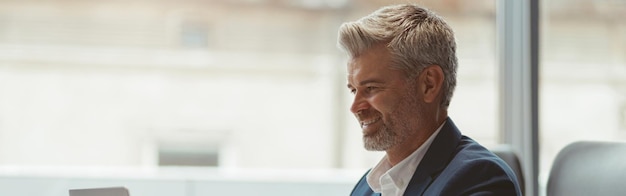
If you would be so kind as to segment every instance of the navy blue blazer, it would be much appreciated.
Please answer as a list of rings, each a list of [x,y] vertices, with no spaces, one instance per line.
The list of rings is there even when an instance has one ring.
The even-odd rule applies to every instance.
[[[413,175],[404,193],[405,196],[422,195],[452,196],[461,195],[521,195],[520,189],[515,175],[511,168],[501,159],[485,148],[473,140],[461,134],[450,118],[448,118],[439,133],[434,140]],[[352,191],[351,196],[380,196],[380,193],[374,193],[367,183],[366,178],[368,171],[361,179]]]

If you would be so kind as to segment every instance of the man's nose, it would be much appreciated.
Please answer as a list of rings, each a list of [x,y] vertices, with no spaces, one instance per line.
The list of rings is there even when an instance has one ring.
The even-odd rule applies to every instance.
[[[356,114],[360,112],[369,108],[370,106],[367,100],[360,94],[362,93],[357,92],[354,97],[353,103],[352,104],[350,110],[353,114]]]

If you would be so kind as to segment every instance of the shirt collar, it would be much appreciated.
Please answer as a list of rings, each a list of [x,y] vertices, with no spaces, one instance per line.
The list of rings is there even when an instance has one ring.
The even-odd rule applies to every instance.
[[[404,159],[396,165],[392,167],[388,160],[386,154],[382,159],[369,173],[366,177],[368,183],[370,187],[374,192],[383,193],[383,195],[391,195],[386,193],[389,191],[395,195],[401,195],[408,185],[417,167],[435,138],[442,128],[445,123],[445,120],[430,137],[417,149],[406,158]]]

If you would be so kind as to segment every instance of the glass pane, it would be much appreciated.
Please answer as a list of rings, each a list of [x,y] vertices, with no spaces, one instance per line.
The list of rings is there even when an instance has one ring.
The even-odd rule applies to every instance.
[[[543,1],[542,8],[541,34],[540,107],[540,184],[545,186],[552,162],[557,154],[565,145],[578,140],[626,140],[626,72],[626,27],[626,23],[623,19],[626,15],[626,4],[622,1],[598,1],[588,0],[562,1]]]
[[[291,169],[315,176],[319,170],[354,170],[356,175],[347,177],[351,184],[380,158],[381,153],[367,152],[362,147],[360,131],[354,118],[348,111],[350,95],[345,87],[345,57],[336,47],[337,29],[342,22],[355,20],[385,5],[406,2],[373,0],[361,1],[334,0],[320,1],[259,0],[103,1],[72,1],[0,0],[0,177],[5,173],[37,176],[49,172],[56,174],[66,172],[84,176],[109,175],[110,171],[138,174],[130,171],[170,168],[174,166],[212,168],[242,171]],[[456,32],[459,58],[458,83],[449,114],[465,134],[488,146],[499,143],[497,72],[495,59],[495,1],[427,0],[419,3],[441,14]],[[29,195],[50,195],[37,192]],[[280,172],[268,176],[282,176]]]

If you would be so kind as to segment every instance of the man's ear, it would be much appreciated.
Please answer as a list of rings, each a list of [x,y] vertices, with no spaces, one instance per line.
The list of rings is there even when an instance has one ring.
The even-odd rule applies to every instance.
[[[428,103],[439,102],[440,100],[438,99],[442,86],[444,78],[445,77],[443,71],[440,66],[436,65],[430,65],[425,67],[420,74],[419,78],[419,82],[420,90],[423,95],[424,102]]]

